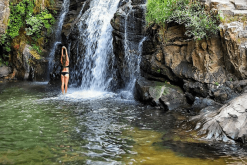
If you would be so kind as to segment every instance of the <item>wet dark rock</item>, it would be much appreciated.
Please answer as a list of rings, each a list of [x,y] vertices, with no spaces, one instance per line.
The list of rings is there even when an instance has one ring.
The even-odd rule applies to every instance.
[[[164,83],[155,81],[151,81],[144,79],[146,78],[141,77],[136,81],[135,88],[135,92],[134,94],[136,99],[139,100],[144,103],[153,105],[154,106],[159,106],[166,110],[173,110],[186,105],[186,100],[183,92],[179,87],[171,85],[167,83]]]
[[[184,80],[184,83],[183,88],[186,92],[191,93],[196,96],[207,97],[208,95],[209,90],[206,84],[204,84],[199,82],[195,82]]]
[[[211,90],[212,98],[216,99],[214,100],[220,103],[224,104],[228,102],[232,99],[240,95],[237,93],[233,90],[232,91],[229,87],[223,86],[218,87],[220,88],[213,89]]]
[[[228,86],[231,90],[233,90],[238,93],[245,93],[247,88],[247,80],[240,80],[238,81],[228,81],[225,83],[227,87]]]
[[[222,105],[218,103],[211,99],[207,98],[201,98],[195,97],[195,100],[192,106],[192,109],[197,112],[198,112],[203,109],[209,106],[215,106],[217,105],[222,106]]]
[[[146,4],[147,0],[132,0],[132,5],[135,5]]]
[[[75,31],[74,31],[74,27],[77,22],[78,22],[82,15],[86,10],[88,10],[90,4],[90,0],[72,0],[74,1],[70,1],[69,11],[66,16],[64,22],[62,30],[63,35],[67,37],[72,33],[71,38],[75,37],[76,39],[78,36],[78,34],[74,32],[78,29],[75,29]],[[82,10],[82,8],[83,4],[84,6]]]
[[[185,92],[185,96],[187,101],[189,104],[193,104],[195,100],[195,98],[191,93]]]
[[[131,2],[121,1],[120,4],[121,4],[111,21],[111,24],[113,28],[113,51],[115,56],[116,62],[115,66],[118,83],[118,87],[125,87],[128,82],[129,82],[131,78],[128,67],[128,63],[126,61],[127,58],[131,58],[132,60],[137,59],[140,54],[139,49],[139,45],[140,41],[144,38],[145,28],[145,15],[146,7],[142,4],[146,4],[146,0],[136,0]],[[139,64],[135,64],[135,66],[137,65]]]

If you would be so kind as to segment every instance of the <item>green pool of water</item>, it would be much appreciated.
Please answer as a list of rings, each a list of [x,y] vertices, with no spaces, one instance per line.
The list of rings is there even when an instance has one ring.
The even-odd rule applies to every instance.
[[[186,164],[244,164],[247,162],[246,155],[246,149],[235,144],[234,145],[215,143],[209,143],[197,140],[196,135],[179,128],[179,124],[185,117],[176,111],[166,113],[161,110],[156,110],[130,100],[124,100],[112,93],[107,93],[87,99],[93,92],[85,94],[79,89],[71,89],[68,95],[64,96],[60,94],[59,87],[51,86],[44,83],[14,82],[16,83],[0,83],[0,164],[91,164],[95,165],[100,164]]]

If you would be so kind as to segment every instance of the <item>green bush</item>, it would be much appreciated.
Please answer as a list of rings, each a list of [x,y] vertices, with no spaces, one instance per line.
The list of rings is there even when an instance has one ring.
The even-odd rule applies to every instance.
[[[160,25],[160,26],[164,26],[166,23],[175,22],[179,24],[184,24],[186,29],[185,35],[189,37],[192,37],[199,40],[203,38],[207,38],[217,33],[219,29],[219,28],[217,23],[219,19],[219,16],[212,13],[212,11],[208,12],[206,12],[199,2],[194,2],[192,3],[188,1],[190,0],[148,0],[147,7],[146,19],[149,24],[152,23],[156,23]]]
[[[177,0],[148,0],[147,2],[147,6],[146,21],[149,23],[154,23],[152,22],[162,25],[166,23],[166,21],[173,12],[177,7]],[[187,3],[188,3],[188,0],[183,0]]]
[[[36,44],[37,40],[44,36],[45,33],[41,33],[44,31],[51,32],[51,28],[55,21],[54,17],[49,13],[47,9],[44,10],[39,13],[34,15],[35,1],[36,0],[23,0],[18,3],[14,4],[10,2],[10,13],[8,25],[7,33],[1,36],[0,37],[0,44],[3,48],[3,55],[0,55],[0,58],[4,61],[8,60],[8,56],[10,53],[12,49],[11,44],[14,38],[18,36],[21,28],[26,31],[26,36],[30,36],[32,40],[31,42],[34,46]],[[33,46],[39,52],[37,47]]]
[[[24,0],[18,3],[19,4],[13,5],[11,2],[10,6],[10,10],[11,12],[9,17],[9,21],[7,33],[12,39],[17,36],[19,35],[19,31],[21,27],[25,26],[25,19],[28,19],[31,15],[33,12],[34,5],[32,1],[28,0]]]
[[[49,14],[47,10],[45,10],[41,12],[41,13],[34,16],[31,15],[26,21],[26,26],[27,24],[28,28],[26,28],[26,35],[33,36],[33,39],[36,40],[42,36],[41,33],[42,28],[46,28],[48,31],[49,33],[51,27],[55,22],[55,21],[54,17],[50,14]]]

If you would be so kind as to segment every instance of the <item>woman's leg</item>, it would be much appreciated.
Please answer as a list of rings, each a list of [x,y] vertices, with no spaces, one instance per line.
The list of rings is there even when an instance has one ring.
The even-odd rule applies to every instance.
[[[63,75],[61,75],[61,83],[62,81],[61,86],[62,94],[64,94],[64,89],[65,79]]]
[[[69,74],[66,74],[65,77],[65,81],[64,79],[65,83],[64,81],[65,85],[65,95],[67,92],[68,84],[69,78]]]

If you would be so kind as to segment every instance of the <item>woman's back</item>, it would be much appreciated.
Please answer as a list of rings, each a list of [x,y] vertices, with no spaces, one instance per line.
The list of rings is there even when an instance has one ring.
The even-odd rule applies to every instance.
[[[69,72],[69,61],[67,59],[65,62],[65,65],[62,66],[62,72]]]

